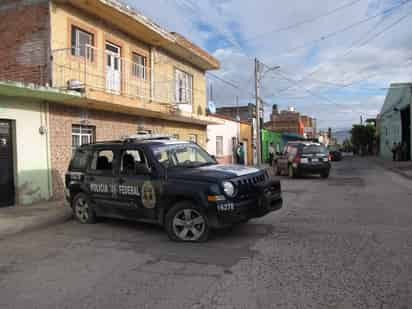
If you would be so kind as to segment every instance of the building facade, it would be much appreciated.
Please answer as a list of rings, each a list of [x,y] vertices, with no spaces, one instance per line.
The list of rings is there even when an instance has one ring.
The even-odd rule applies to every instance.
[[[217,161],[222,164],[236,164],[236,150],[239,143],[240,131],[240,125],[238,121],[232,120],[228,118],[220,116],[213,116],[223,121],[223,124],[212,125],[208,125],[207,130],[207,148],[208,153],[215,156]]]
[[[182,139],[197,141],[201,145],[206,146],[206,127],[211,121],[206,114],[206,88],[205,71],[219,68],[219,62],[210,55],[177,33],[170,33],[139,13],[116,1],[96,0],[38,0],[34,1],[14,0],[5,0],[0,3],[0,17],[4,26],[0,28],[0,37],[5,47],[0,50],[0,80],[19,81],[45,87],[52,94],[52,89],[70,93],[67,97],[41,94],[47,115],[47,122],[43,136],[49,144],[49,169],[52,178],[49,190],[55,198],[63,197],[63,177],[73,151],[82,144],[101,140],[116,139],[144,130],[159,133],[172,134]],[[18,100],[0,100],[0,108],[9,110],[0,119],[11,122],[19,144],[23,139],[16,119],[11,116],[11,106],[19,104]],[[32,119],[41,119],[33,110]],[[33,109],[33,105],[24,105],[24,109]],[[28,121],[26,113],[19,121]],[[24,101],[37,101],[26,96]]]
[[[412,110],[412,83],[398,83],[396,84],[391,84],[380,113],[379,122],[376,129],[379,129],[380,143],[379,141],[380,152],[379,150],[380,156],[386,159],[392,159],[392,150],[394,143],[398,144],[405,145],[406,151],[406,159],[410,161],[412,150],[412,130],[411,126]]]
[[[295,111],[294,109],[290,109],[286,111],[279,111],[277,105],[273,105],[270,121],[269,121],[264,124],[264,128],[273,131],[283,133],[292,133],[296,134],[303,135],[303,122],[302,124],[300,113]]]
[[[232,106],[218,107],[216,110],[216,114],[221,115],[237,120],[252,123],[252,121],[256,116],[256,108],[254,104],[250,103],[248,105],[242,106]]]

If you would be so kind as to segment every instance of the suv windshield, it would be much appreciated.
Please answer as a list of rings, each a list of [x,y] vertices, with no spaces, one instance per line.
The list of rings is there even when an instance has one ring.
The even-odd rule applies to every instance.
[[[318,153],[326,154],[327,152],[326,148],[324,146],[316,145],[307,145],[309,146],[305,146],[302,150],[302,153],[305,154],[320,154]]]
[[[180,143],[178,144],[170,144],[166,145],[158,146],[153,149],[153,152],[158,162],[165,167],[196,167],[208,165],[216,164],[215,160],[205,151],[196,144],[186,143]]]

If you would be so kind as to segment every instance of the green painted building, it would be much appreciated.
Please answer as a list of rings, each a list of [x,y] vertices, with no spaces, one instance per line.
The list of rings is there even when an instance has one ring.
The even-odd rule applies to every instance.
[[[272,142],[277,152],[281,152],[283,148],[284,145],[282,139],[282,134],[277,132],[271,131],[266,129],[262,129],[262,134],[261,132],[262,140],[262,161],[266,163],[267,162],[269,161],[269,146],[271,142]]]
[[[412,99],[412,83],[397,83],[391,85],[388,92],[383,106],[381,110],[379,127],[380,133],[380,156],[386,159],[392,159],[392,154],[391,150],[394,143],[406,144],[408,150],[407,159],[411,159],[412,148],[411,115],[412,107],[411,109]]]

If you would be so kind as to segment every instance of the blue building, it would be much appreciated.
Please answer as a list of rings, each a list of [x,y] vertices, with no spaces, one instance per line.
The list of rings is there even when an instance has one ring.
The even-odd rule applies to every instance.
[[[412,151],[411,116],[412,92],[412,83],[397,83],[391,85],[389,89],[383,106],[381,110],[380,133],[380,156],[386,159],[392,159],[392,154],[391,150],[394,143],[406,144],[407,148],[407,159],[410,160]]]

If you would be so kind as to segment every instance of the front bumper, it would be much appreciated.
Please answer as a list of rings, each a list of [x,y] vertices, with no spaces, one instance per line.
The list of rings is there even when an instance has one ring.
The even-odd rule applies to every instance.
[[[227,201],[210,205],[208,214],[211,227],[217,228],[235,224],[249,220],[249,219],[262,217],[271,212],[281,209],[283,205],[283,201],[280,187],[276,186],[277,190],[271,190],[273,182],[268,182],[266,185],[256,186],[255,194],[247,199],[239,201]]]

